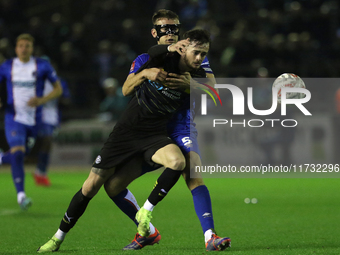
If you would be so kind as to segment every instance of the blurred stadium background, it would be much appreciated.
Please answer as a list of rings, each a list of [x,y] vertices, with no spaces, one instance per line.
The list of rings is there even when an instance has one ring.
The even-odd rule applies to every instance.
[[[109,107],[109,88],[115,84],[122,85],[136,56],[146,51],[152,45],[156,43],[150,34],[152,13],[161,8],[171,9],[179,14],[183,28],[182,32],[197,27],[202,27],[211,31],[213,42],[208,56],[216,77],[275,77],[286,72],[293,72],[302,77],[318,77],[331,78],[340,77],[340,17],[338,1],[328,0],[278,0],[274,1],[264,0],[158,0],[51,0],[47,1],[39,0],[0,0],[0,63],[14,56],[15,39],[21,33],[31,33],[35,38],[35,56],[48,55],[57,69],[58,75],[67,81],[72,95],[72,102],[63,112],[60,132],[55,141],[52,164],[89,164],[94,158],[111,129],[116,118],[116,110]],[[338,152],[336,131],[340,109],[336,101],[336,96],[339,85],[335,82],[326,85],[315,83],[307,86],[312,93],[313,103],[308,108],[313,114],[313,119],[317,123],[308,132],[308,148],[314,148],[308,159],[313,156],[328,163],[334,162]],[[1,149],[7,147],[3,134],[3,111],[0,113]],[[239,144],[237,137],[237,132],[230,136]],[[257,144],[254,140],[248,139],[248,143]],[[323,116],[321,122],[315,116]],[[203,138],[209,139],[209,134]]]

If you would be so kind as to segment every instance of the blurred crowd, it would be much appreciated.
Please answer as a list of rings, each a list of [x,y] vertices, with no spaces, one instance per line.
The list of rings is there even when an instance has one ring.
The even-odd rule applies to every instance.
[[[35,38],[35,56],[47,55],[57,64],[59,75],[68,82],[72,96],[73,108],[66,113],[66,117],[88,118],[109,107],[112,96],[112,86],[117,87],[122,86],[129,71],[132,61],[156,42],[150,35],[152,14],[157,10],[163,8],[170,9],[178,13],[182,24],[183,31],[198,27],[206,28],[211,32],[213,41],[209,55],[210,63],[216,77],[274,77],[286,72],[292,72],[304,77],[340,77],[340,17],[338,0],[277,0],[273,1],[265,0],[140,0],[29,0],[25,1],[15,0],[0,0],[0,63],[6,59],[14,56],[15,37],[24,32],[32,34]],[[334,89],[325,93],[334,93]]]

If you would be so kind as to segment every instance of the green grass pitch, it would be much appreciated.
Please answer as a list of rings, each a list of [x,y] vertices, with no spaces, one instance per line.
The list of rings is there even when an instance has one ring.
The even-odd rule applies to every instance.
[[[216,230],[220,236],[229,236],[232,241],[231,249],[223,252],[232,254],[340,254],[339,236],[340,232],[339,179],[248,179],[222,178],[220,179],[204,179],[211,195]],[[67,236],[58,254],[149,254],[206,254],[203,234],[194,210],[191,195],[182,178],[162,202],[155,208],[152,221],[163,237],[159,245],[150,246],[138,251],[120,251],[133,239],[136,232],[136,226],[114,204],[106,195],[102,188],[99,193],[90,203],[85,213]],[[8,168],[0,167],[0,254],[37,254],[36,249],[43,244],[55,233],[73,195],[77,192],[88,175],[89,169],[75,171],[68,168],[51,170],[50,176],[53,185],[49,188],[35,187],[31,174],[33,168],[26,168],[26,192],[35,202],[28,212],[21,212],[16,202],[16,195]],[[143,204],[152,188],[159,172],[146,174],[130,185],[130,189],[134,194],[139,203]],[[258,199],[258,204],[244,204],[245,197]]]

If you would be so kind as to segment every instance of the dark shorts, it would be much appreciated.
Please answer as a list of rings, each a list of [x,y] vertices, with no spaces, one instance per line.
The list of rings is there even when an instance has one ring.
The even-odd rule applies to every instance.
[[[107,169],[112,168],[123,164],[132,159],[136,156],[143,156],[145,161],[152,167],[161,167],[150,159],[155,153],[159,149],[169,144],[175,143],[165,134],[150,135],[143,137],[134,136],[134,132],[112,132],[94,162],[92,166],[96,168]]]

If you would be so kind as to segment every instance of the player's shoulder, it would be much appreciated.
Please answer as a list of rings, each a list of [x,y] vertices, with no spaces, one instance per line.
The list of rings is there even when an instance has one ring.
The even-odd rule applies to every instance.
[[[213,73],[213,72],[210,66],[210,63],[207,57],[205,57],[205,58],[202,62],[201,66],[205,71],[207,73]]]
[[[136,59],[137,60],[144,62],[146,62],[150,59],[150,55],[148,53],[144,53],[139,55],[138,55]]]
[[[129,74],[135,73],[146,63],[147,63],[150,58],[149,54],[145,53],[142,54],[138,56],[137,57],[133,62],[130,68],[130,70]]]
[[[7,66],[11,66],[13,62],[14,58],[10,58],[12,59],[8,59],[1,63],[0,66],[6,67]]]
[[[45,65],[46,66],[50,66],[50,62],[47,60],[39,57],[35,57],[35,62],[36,60],[37,64]]]

